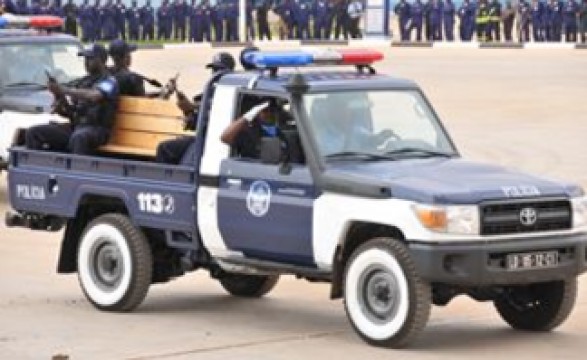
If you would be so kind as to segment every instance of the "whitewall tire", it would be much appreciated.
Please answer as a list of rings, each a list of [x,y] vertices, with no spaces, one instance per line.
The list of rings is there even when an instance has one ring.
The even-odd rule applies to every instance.
[[[86,297],[94,306],[101,310],[112,311],[130,311],[137,307],[144,300],[151,282],[153,263],[150,247],[143,233],[132,224],[128,217],[120,214],[107,214],[99,217],[88,224],[83,234],[78,247],[77,264],[79,282]]]
[[[344,286],[344,297],[346,313],[355,330],[364,340],[373,345],[394,348],[400,348],[409,343],[425,326],[429,317],[431,305],[431,293],[430,286],[418,277],[414,264],[405,245],[398,240],[387,238],[378,238],[369,241],[357,248],[350,257],[345,267]]]

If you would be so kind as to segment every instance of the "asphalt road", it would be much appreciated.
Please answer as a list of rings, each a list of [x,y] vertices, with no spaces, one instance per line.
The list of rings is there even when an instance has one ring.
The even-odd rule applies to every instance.
[[[195,273],[167,284],[153,286],[144,304],[131,314],[114,314],[98,312],[83,297],[75,276],[58,276],[55,271],[60,235],[6,228],[0,223],[0,359],[47,359],[60,354],[79,359],[353,359],[361,358],[422,359],[584,359],[587,352],[587,282],[582,278],[576,306],[569,320],[553,333],[539,334],[513,331],[500,320],[491,303],[478,303],[463,297],[457,298],[446,307],[435,307],[427,328],[410,349],[400,351],[376,349],[365,344],[355,335],[344,314],[342,301],[328,301],[328,285],[312,284],[286,276],[268,297],[260,300],[244,300],[231,297],[204,273]],[[587,146],[584,139],[587,132],[587,52],[578,50],[507,50],[401,49],[385,49],[386,60],[376,68],[381,72],[414,79],[423,87],[461,151],[466,158],[518,168],[545,176],[572,181],[587,186]],[[135,57],[135,68],[162,81],[180,71],[180,85],[188,94],[197,92],[207,75],[203,67],[214,51],[194,48],[138,52]],[[6,177],[4,173],[0,178],[0,214],[8,208]]]

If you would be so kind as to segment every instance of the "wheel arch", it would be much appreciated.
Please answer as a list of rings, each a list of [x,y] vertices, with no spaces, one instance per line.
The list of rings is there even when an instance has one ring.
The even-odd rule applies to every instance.
[[[333,259],[331,292],[330,299],[337,299],[343,297],[343,279],[345,264],[355,249],[367,241],[377,237],[390,237],[402,241],[406,240],[404,234],[397,226],[360,221],[354,221],[349,224],[341,242],[337,245]]]
[[[80,197],[74,217],[68,219],[61,246],[57,268],[57,273],[72,273],[77,272],[77,250],[81,235],[89,222],[101,215],[108,213],[118,213],[128,215],[128,208],[123,198],[117,196],[107,195],[85,194]]]

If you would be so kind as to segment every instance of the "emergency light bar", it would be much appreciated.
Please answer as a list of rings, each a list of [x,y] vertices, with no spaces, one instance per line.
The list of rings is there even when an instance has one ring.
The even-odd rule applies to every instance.
[[[334,50],[322,50],[278,51],[255,51],[244,54],[244,60],[258,68],[295,67],[313,65],[369,65],[376,61],[383,60],[383,54],[377,51],[366,49],[356,49]]]
[[[63,19],[55,16],[48,15],[26,16],[17,16],[10,14],[4,14],[0,16],[0,29],[5,28],[13,27],[18,28],[38,28],[36,29],[63,27]]]

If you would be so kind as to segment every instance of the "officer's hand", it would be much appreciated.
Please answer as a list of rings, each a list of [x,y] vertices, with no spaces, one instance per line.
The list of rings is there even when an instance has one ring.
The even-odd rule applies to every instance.
[[[386,130],[383,130],[376,135],[379,142],[381,142],[381,143],[387,140],[396,140],[399,138],[398,137],[393,131],[389,129],[384,129]]]
[[[264,102],[264,103],[257,105],[252,108],[246,113],[242,117],[248,122],[252,122],[255,117],[263,110],[269,107],[270,103],[268,102]]]
[[[49,79],[47,83],[47,87],[50,92],[56,97],[61,97],[63,94],[62,88],[61,87],[57,82],[55,79]]]
[[[177,106],[181,109],[183,113],[187,115],[193,113],[195,109],[195,106],[187,97],[183,96],[177,96]]]

